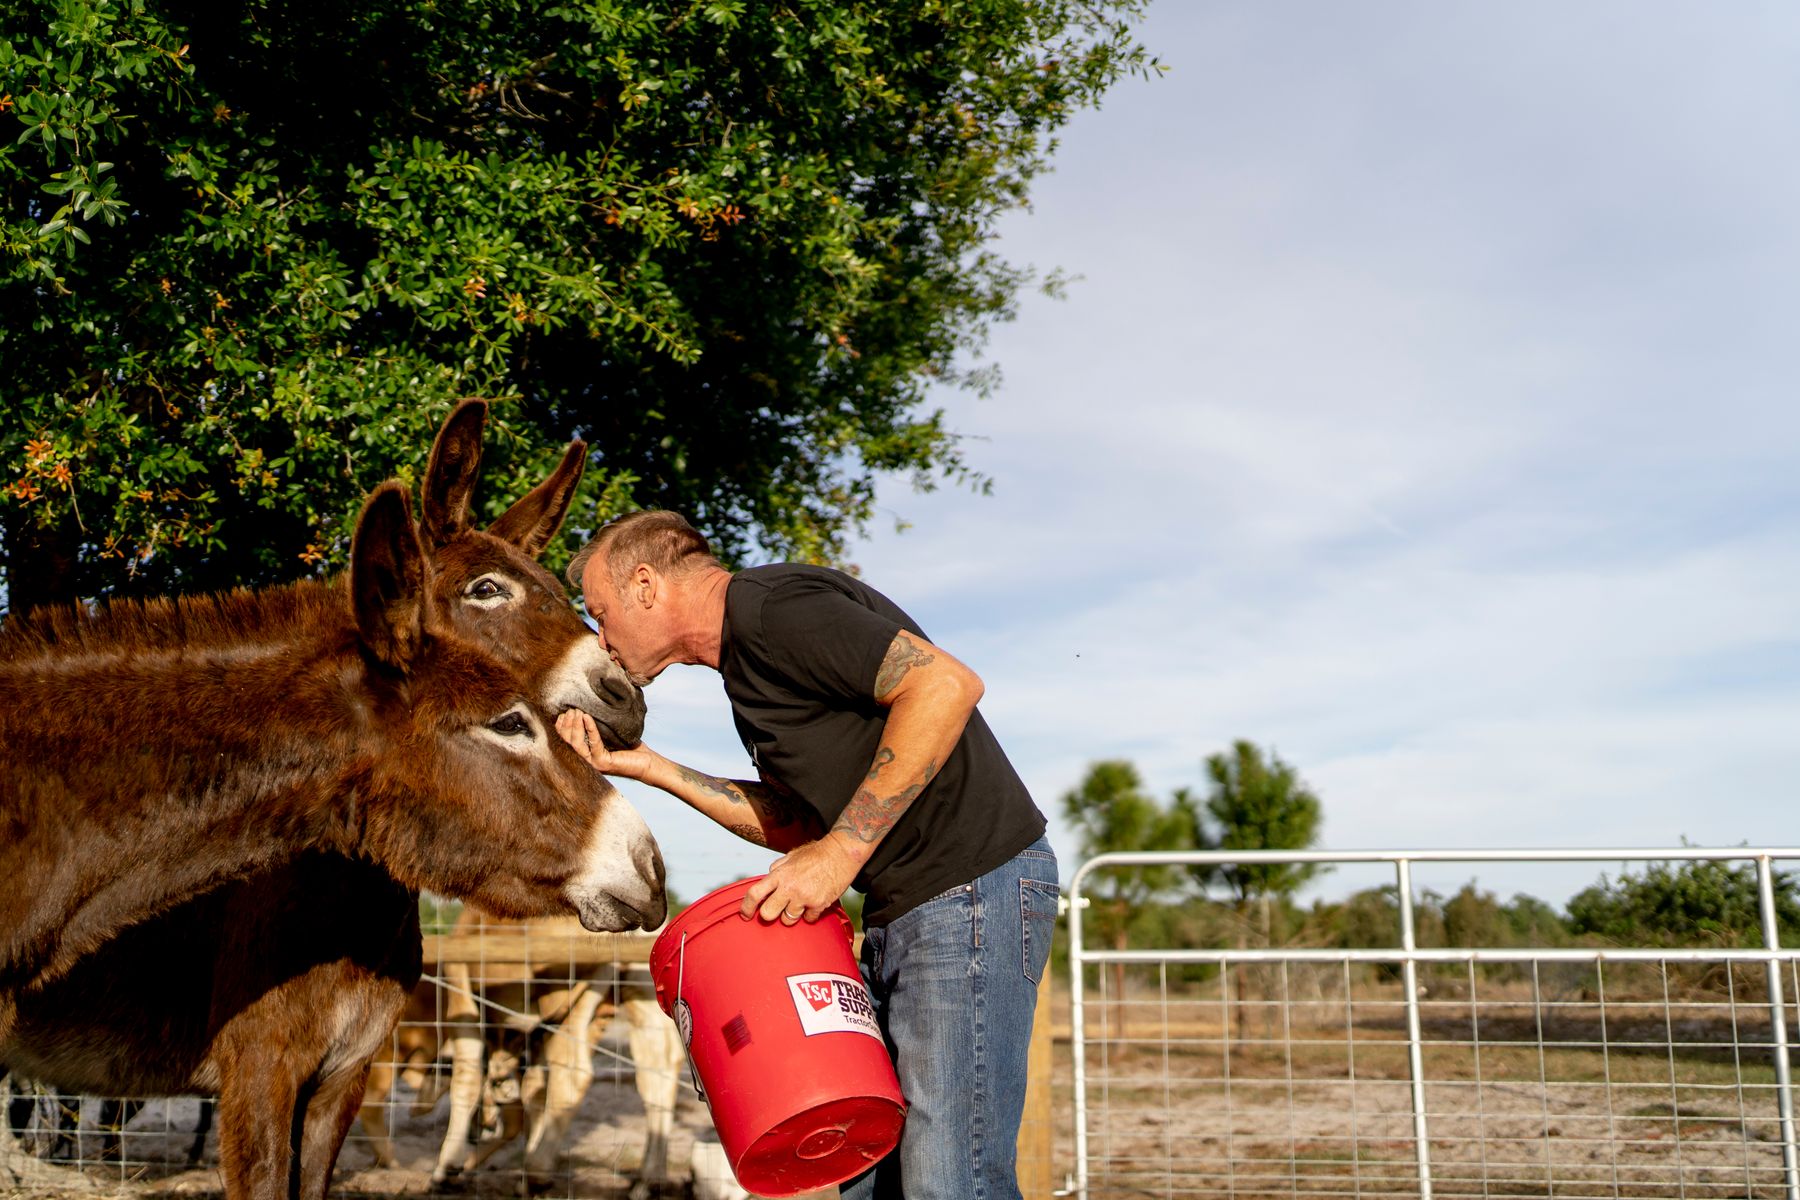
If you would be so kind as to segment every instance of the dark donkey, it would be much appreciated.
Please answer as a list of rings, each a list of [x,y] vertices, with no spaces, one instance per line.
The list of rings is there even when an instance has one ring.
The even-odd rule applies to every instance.
[[[620,928],[662,920],[661,865],[641,823],[610,787],[561,745],[548,722],[562,707],[582,706],[619,742],[636,740],[643,721],[642,695],[625,683],[569,606],[558,583],[531,560],[559,525],[581,470],[581,446],[572,446],[560,469],[484,534],[467,527],[484,409],[475,403],[457,410],[440,436],[427,477],[423,546],[413,543],[414,578],[432,577],[431,591],[368,588],[361,572],[378,556],[367,539],[380,495],[364,516],[353,571],[359,614],[412,610],[397,626],[422,628],[414,669],[392,682],[414,710],[407,738],[363,751],[379,755],[408,740],[414,755],[453,752],[421,782],[392,772],[394,796],[378,792],[367,777],[347,778],[318,766],[310,806],[340,815],[322,824],[359,830],[363,838],[312,836],[314,817],[286,845],[326,848],[282,859],[126,930],[67,970],[7,994],[9,1033],[0,1028],[0,1061],[52,1084],[88,1092],[221,1092],[220,1132],[228,1195],[234,1197],[321,1196],[360,1095],[368,1061],[387,1036],[420,966],[415,887],[428,886],[512,913],[576,910],[590,927]],[[476,661],[510,682],[505,702],[477,673],[439,679],[419,669],[434,652]],[[368,671],[327,648],[309,673],[357,678]],[[572,870],[573,860],[622,867],[631,884],[608,889],[593,870]],[[134,650],[179,647],[184,638],[133,629]],[[292,735],[305,719],[277,701],[265,715]],[[504,778],[510,765],[539,777],[535,796],[523,795]],[[359,681],[347,690],[372,724],[382,715]],[[357,659],[358,634],[338,601],[340,638]],[[490,747],[499,762],[454,761]],[[490,825],[465,819],[471,808],[499,819]]]

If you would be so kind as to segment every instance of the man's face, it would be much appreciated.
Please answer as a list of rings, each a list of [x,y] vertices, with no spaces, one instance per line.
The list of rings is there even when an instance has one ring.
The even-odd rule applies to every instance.
[[[643,602],[647,586],[636,579],[629,581],[622,594],[614,588],[606,555],[602,552],[594,555],[585,566],[582,575],[583,605],[597,623],[602,644],[639,687],[648,684],[664,665],[656,660],[655,630],[657,610]]]

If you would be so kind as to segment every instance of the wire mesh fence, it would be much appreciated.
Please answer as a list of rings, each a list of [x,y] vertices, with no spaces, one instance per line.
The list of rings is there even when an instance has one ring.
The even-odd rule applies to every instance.
[[[1285,855],[1106,855],[1082,867],[1072,888],[1071,961],[1076,1193],[1091,1196],[1794,1197],[1797,1183],[1789,1060],[1800,952],[1778,948],[1770,892],[1771,860],[1793,852],[1681,851],[1571,853],[1588,859],[1742,857],[1757,863],[1765,906],[1761,945],[1755,948],[1550,947],[1420,948],[1414,943],[1411,862],[1456,860],[1456,854],[1368,854],[1357,861],[1394,864],[1402,920],[1395,946],[1095,949],[1084,944],[1081,890],[1094,870],[1167,862],[1293,861]]]
[[[708,1110],[694,1088],[679,1031],[657,1005],[647,965],[652,935],[591,935],[572,921],[497,922],[466,908],[423,936],[424,975],[371,1064],[360,1107],[338,1158],[331,1195],[369,1198],[445,1194],[469,1197],[530,1195],[555,1200],[692,1196],[700,1200],[748,1200],[731,1173]],[[14,1070],[0,1084],[0,1162],[32,1197],[216,1195],[223,1191],[215,1100],[194,1096],[134,1098],[59,1095]],[[1053,1186],[1049,988],[1045,988],[1021,1138],[1021,1175],[1033,1200],[1047,1198]],[[296,1018],[315,1023],[339,1019],[331,1012]],[[806,1200],[830,1200],[838,1191],[828,1187]],[[350,1020],[386,1021],[358,1011]]]
[[[679,1033],[657,1006],[647,968],[649,935],[590,935],[571,922],[499,923],[467,911],[453,929],[425,937],[425,973],[392,1035],[374,1057],[361,1109],[338,1159],[333,1195],[382,1197],[444,1190],[467,1196],[532,1195],[588,1200],[630,1195],[741,1196],[719,1149],[709,1113],[691,1088]],[[128,1194],[215,1192],[221,1188],[214,1101],[191,1096],[141,1099],[66,1096],[44,1089],[16,1071],[6,1079],[4,1151],[29,1194],[49,1196],[101,1188]]]

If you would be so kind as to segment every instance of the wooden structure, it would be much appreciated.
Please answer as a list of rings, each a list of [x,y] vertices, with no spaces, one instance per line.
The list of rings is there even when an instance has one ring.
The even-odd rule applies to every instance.
[[[534,932],[523,928],[495,927],[478,933],[429,935],[423,939],[425,967],[428,973],[438,974],[441,962],[497,965],[567,961],[572,967],[611,964],[647,964],[654,936],[640,933]],[[1018,1142],[1018,1172],[1024,1200],[1050,1200],[1054,1189],[1052,1072],[1053,1034],[1051,1022],[1052,980],[1047,972],[1039,991],[1030,1052],[1025,1110]]]

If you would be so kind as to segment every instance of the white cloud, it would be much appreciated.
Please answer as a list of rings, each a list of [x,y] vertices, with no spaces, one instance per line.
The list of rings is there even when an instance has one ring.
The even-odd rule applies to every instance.
[[[855,554],[866,574],[987,679],[985,711],[1047,813],[1093,758],[1132,757],[1159,791],[1200,783],[1199,760],[1239,736],[1277,747],[1323,794],[1330,845],[1571,845],[1794,840],[1786,795],[1799,765],[1800,661],[1799,477],[1791,467],[1800,413],[1788,394],[1800,372],[1800,166],[1787,150],[1800,131],[1791,78],[1800,20],[1778,5],[1686,10],[1629,5],[1300,7],[1158,5],[1145,36],[1177,70],[1162,82],[1129,82],[1072,126],[1032,213],[1005,225],[1004,252],[1085,276],[1062,304],[1031,298],[992,342],[1008,383],[990,402],[943,397],[997,495],[883,493],[888,509],[914,523],[903,537],[880,528]],[[743,769],[715,678],[653,688],[652,740],[713,770]],[[767,861],[711,831],[681,838],[697,859],[687,890]]]

